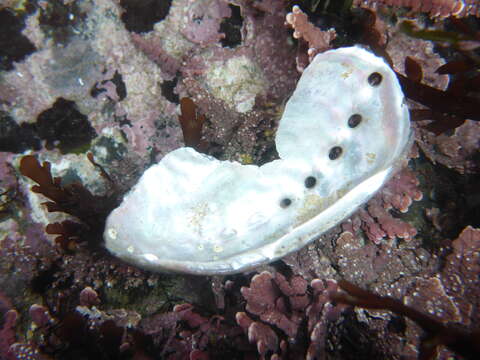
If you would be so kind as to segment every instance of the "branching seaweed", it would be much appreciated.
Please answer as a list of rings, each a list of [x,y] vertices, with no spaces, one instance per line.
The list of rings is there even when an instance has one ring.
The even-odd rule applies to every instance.
[[[98,243],[102,233],[107,215],[117,206],[118,201],[117,197],[113,195],[99,196],[93,194],[80,183],[75,183],[67,185],[62,185],[61,177],[53,177],[51,173],[51,165],[47,160],[42,164],[37,160],[35,156],[27,155],[22,158],[20,164],[20,172],[25,176],[39,184],[32,186],[31,190],[36,193],[41,194],[51,200],[43,203],[47,208],[49,212],[62,212],[76,217],[80,223],[68,220],[59,223],[49,224],[46,229],[46,233],[59,235],[55,240],[63,250],[72,250],[79,241],[86,241],[91,245]],[[89,159],[96,168],[100,166],[93,161],[93,156],[89,154]],[[108,179],[110,179],[103,169],[101,169],[102,175]]]

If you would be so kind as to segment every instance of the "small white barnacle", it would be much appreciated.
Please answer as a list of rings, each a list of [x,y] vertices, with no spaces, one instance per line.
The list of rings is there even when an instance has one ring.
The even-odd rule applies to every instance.
[[[217,244],[216,243],[213,247],[213,251],[216,253],[219,253],[223,251],[223,247],[221,245]]]
[[[107,229],[107,233],[110,238],[114,240],[116,239],[118,233],[116,229],[112,227]]]
[[[349,47],[324,52],[317,55],[303,73],[294,92],[286,105],[276,133],[275,145],[280,158],[262,166],[246,165],[231,161],[221,161],[186,147],[167,153],[160,162],[146,170],[135,187],[125,196],[120,206],[109,215],[104,237],[107,248],[116,255],[134,264],[158,271],[179,271],[196,274],[223,274],[239,272],[275,260],[308,244],[319,235],[346,218],[373,195],[392,174],[409,147],[410,129],[409,115],[399,83],[394,73],[382,59],[359,47]],[[135,239],[135,250],[131,245]]]
[[[159,259],[156,255],[148,253],[144,254],[143,253],[144,260],[145,258],[148,262],[153,263],[158,262],[159,260]]]

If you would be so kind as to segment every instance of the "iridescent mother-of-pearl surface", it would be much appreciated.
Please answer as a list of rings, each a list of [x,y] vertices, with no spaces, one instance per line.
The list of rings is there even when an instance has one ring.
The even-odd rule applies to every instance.
[[[371,197],[384,183],[394,170],[397,162],[405,153],[409,145],[410,129],[408,110],[403,101],[403,95],[394,73],[383,60],[359,47],[334,49],[318,55],[302,74],[295,91],[287,104],[276,134],[276,145],[280,158],[262,166],[242,165],[236,162],[220,161],[197,152],[191,148],[180,148],[168,154],[157,164],[146,170],[136,186],[125,196],[120,206],[112,212],[108,218],[104,236],[107,248],[115,255],[133,264],[155,271],[175,271],[198,274],[221,274],[239,272],[279,258],[304,246],[348,216]]]

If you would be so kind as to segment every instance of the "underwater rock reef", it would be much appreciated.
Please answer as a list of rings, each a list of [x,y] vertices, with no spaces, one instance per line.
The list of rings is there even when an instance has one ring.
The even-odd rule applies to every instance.
[[[239,0],[3,0],[0,9],[0,359],[402,359],[474,358],[478,352],[480,309],[480,74],[480,3],[476,0],[426,1],[413,4],[408,1]],[[157,163],[171,152],[186,146],[219,161],[260,166],[279,159],[274,140],[284,108],[300,77],[317,54],[354,45],[379,56],[391,68],[402,89],[412,128],[411,149],[396,165],[398,169],[367,203],[304,247],[274,261],[237,274],[204,276],[151,272],[124,262],[106,251],[103,235],[107,217],[150,166]],[[305,181],[306,188],[321,184],[320,179]],[[338,93],[332,109],[344,100]],[[336,150],[331,155],[334,159],[342,154]]]

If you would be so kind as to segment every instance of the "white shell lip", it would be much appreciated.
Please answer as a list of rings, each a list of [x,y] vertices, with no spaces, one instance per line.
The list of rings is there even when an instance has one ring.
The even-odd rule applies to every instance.
[[[376,192],[371,189],[379,189],[393,173],[394,168],[390,167],[369,178],[339,199],[336,203],[302,225],[297,227],[271,244],[248,250],[238,255],[213,261],[204,262],[186,259],[181,261],[162,259],[153,254],[143,254],[140,258],[136,256],[130,258],[121,251],[117,253],[113,245],[108,246],[111,252],[126,261],[137,264],[148,270],[157,271],[161,270],[167,272],[180,272],[198,275],[223,275],[237,273],[251,269],[257,266],[277,260],[286,255],[301,248],[320,236],[318,228],[330,229],[349,216],[371,197]]]
[[[411,135],[408,110],[403,101],[403,95],[395,75],[384,61],[358,46],[328,51],[318,55],[304,73],[294,93],[288,102],[277,132],[276,143],[281,159],[260,167],[216,160],[201,154],[190,148],[181,148],[167,154],[161,162],[147,170],[138,183],[125,197],[121,205],[109,216],[104,234],[105,243],[110,252],[126,261],[152,271],[179,272],[201,275],[229,274],[241,272],[278,259],[303,247],[350,215],[375,194],[395,171],[400,161],[404,159],[411,142]],[[202,190],[204,182],[185,185],[190,164],[195,164],[194,159],[204,163],[198,169],[203,172],[199,177],[207,180],[221,167],[220,173],[230,169],[236,174],[232,181],[246,174],[261,179],[266,176],[278,174],[280,170],[287,172],[286,181],[270,182],[268,187],[284,186],[284,192],[306,197],[292,182],[291,169],[318,171],[326,177],[320,177],[326,204],[318,214],[307,216],[305,221],[298,221],[300,209],[296,213],[293,220],[286,218],[284,226],[274,228],[267,237],[261,238],[264,228],[270,221],[260,219],[259,224],[239,226],[239,231],[249,232],[244,236],[235,232],[227,234],[212,225],[214,231],[170,228],[173,217],[166,215],[159,226],[164,226],[165,230],[155,228],[155,234],[164,241],[174,242],[164,246],[148,239],[149,230],[143,233],[142,222],[153,228],[150,212],[140,217],[135,212],[144,209],[132,210],[128,208],[133,199],[141,199],[142,187],[155,187],[155,178],[147,180],[147,174],[152,174],[156,166],[161,167],[160,180],[173,175],[173,183],[178,178],[178,186],[191,190],[189,197],[200,197],[195,206],[201,203],[201,198],[213,193]],[[366,77],[373,72],[379,72],[383,77],[380,94],[369,104],[371,88],[365,85]],[[158,196],[158,200],[167,202],[159,211],[183,214],[175,207],[176,186],[172,186],[172,191]],[[352,132],[342,124],[350,113],[365,113],[365,124]],[[346,149],[344,161],[331,162],[326,155],[334,145],[340,145]],[[180,242],[183,232],[187,238],[192,237],[192,244]],[[125,231],[129,226],[129,220],[138,218],[132,230]],[[168,254],[178,241],[179,253]],[[210,247],[209,259],[205,260],[205,247]],[[252,190],[265,189],[264,185],[254,185]],[[373,154],[373,160],[365,160],[365,154]],[[308,96],[312,96],[314,101],[302,102]],[[222,181],[217,192],[213,191],[214,196],[222,191]],[[338,96],[332,101],[332,93],[338,92]],[[179,198],[186,204],[192,199]],[[212,198],[215,206],[222,202]],[[352,97],[342,95],[350,90]],[[208,228],[208,221],[203,220],[203,226]],[[240,195],[232,197],[234,204]],[[318,79],[324,80],[317,87]],[[356,83],[362,84],[357,91]],[[252,189],[245,185],[246,192]],[[323,116],[319,109],[325,109]],[[249,245],[239,245],[248,241]],[[303,198],[303,207],[307,201]],[[185,249],[184,257],[181,249]]]

